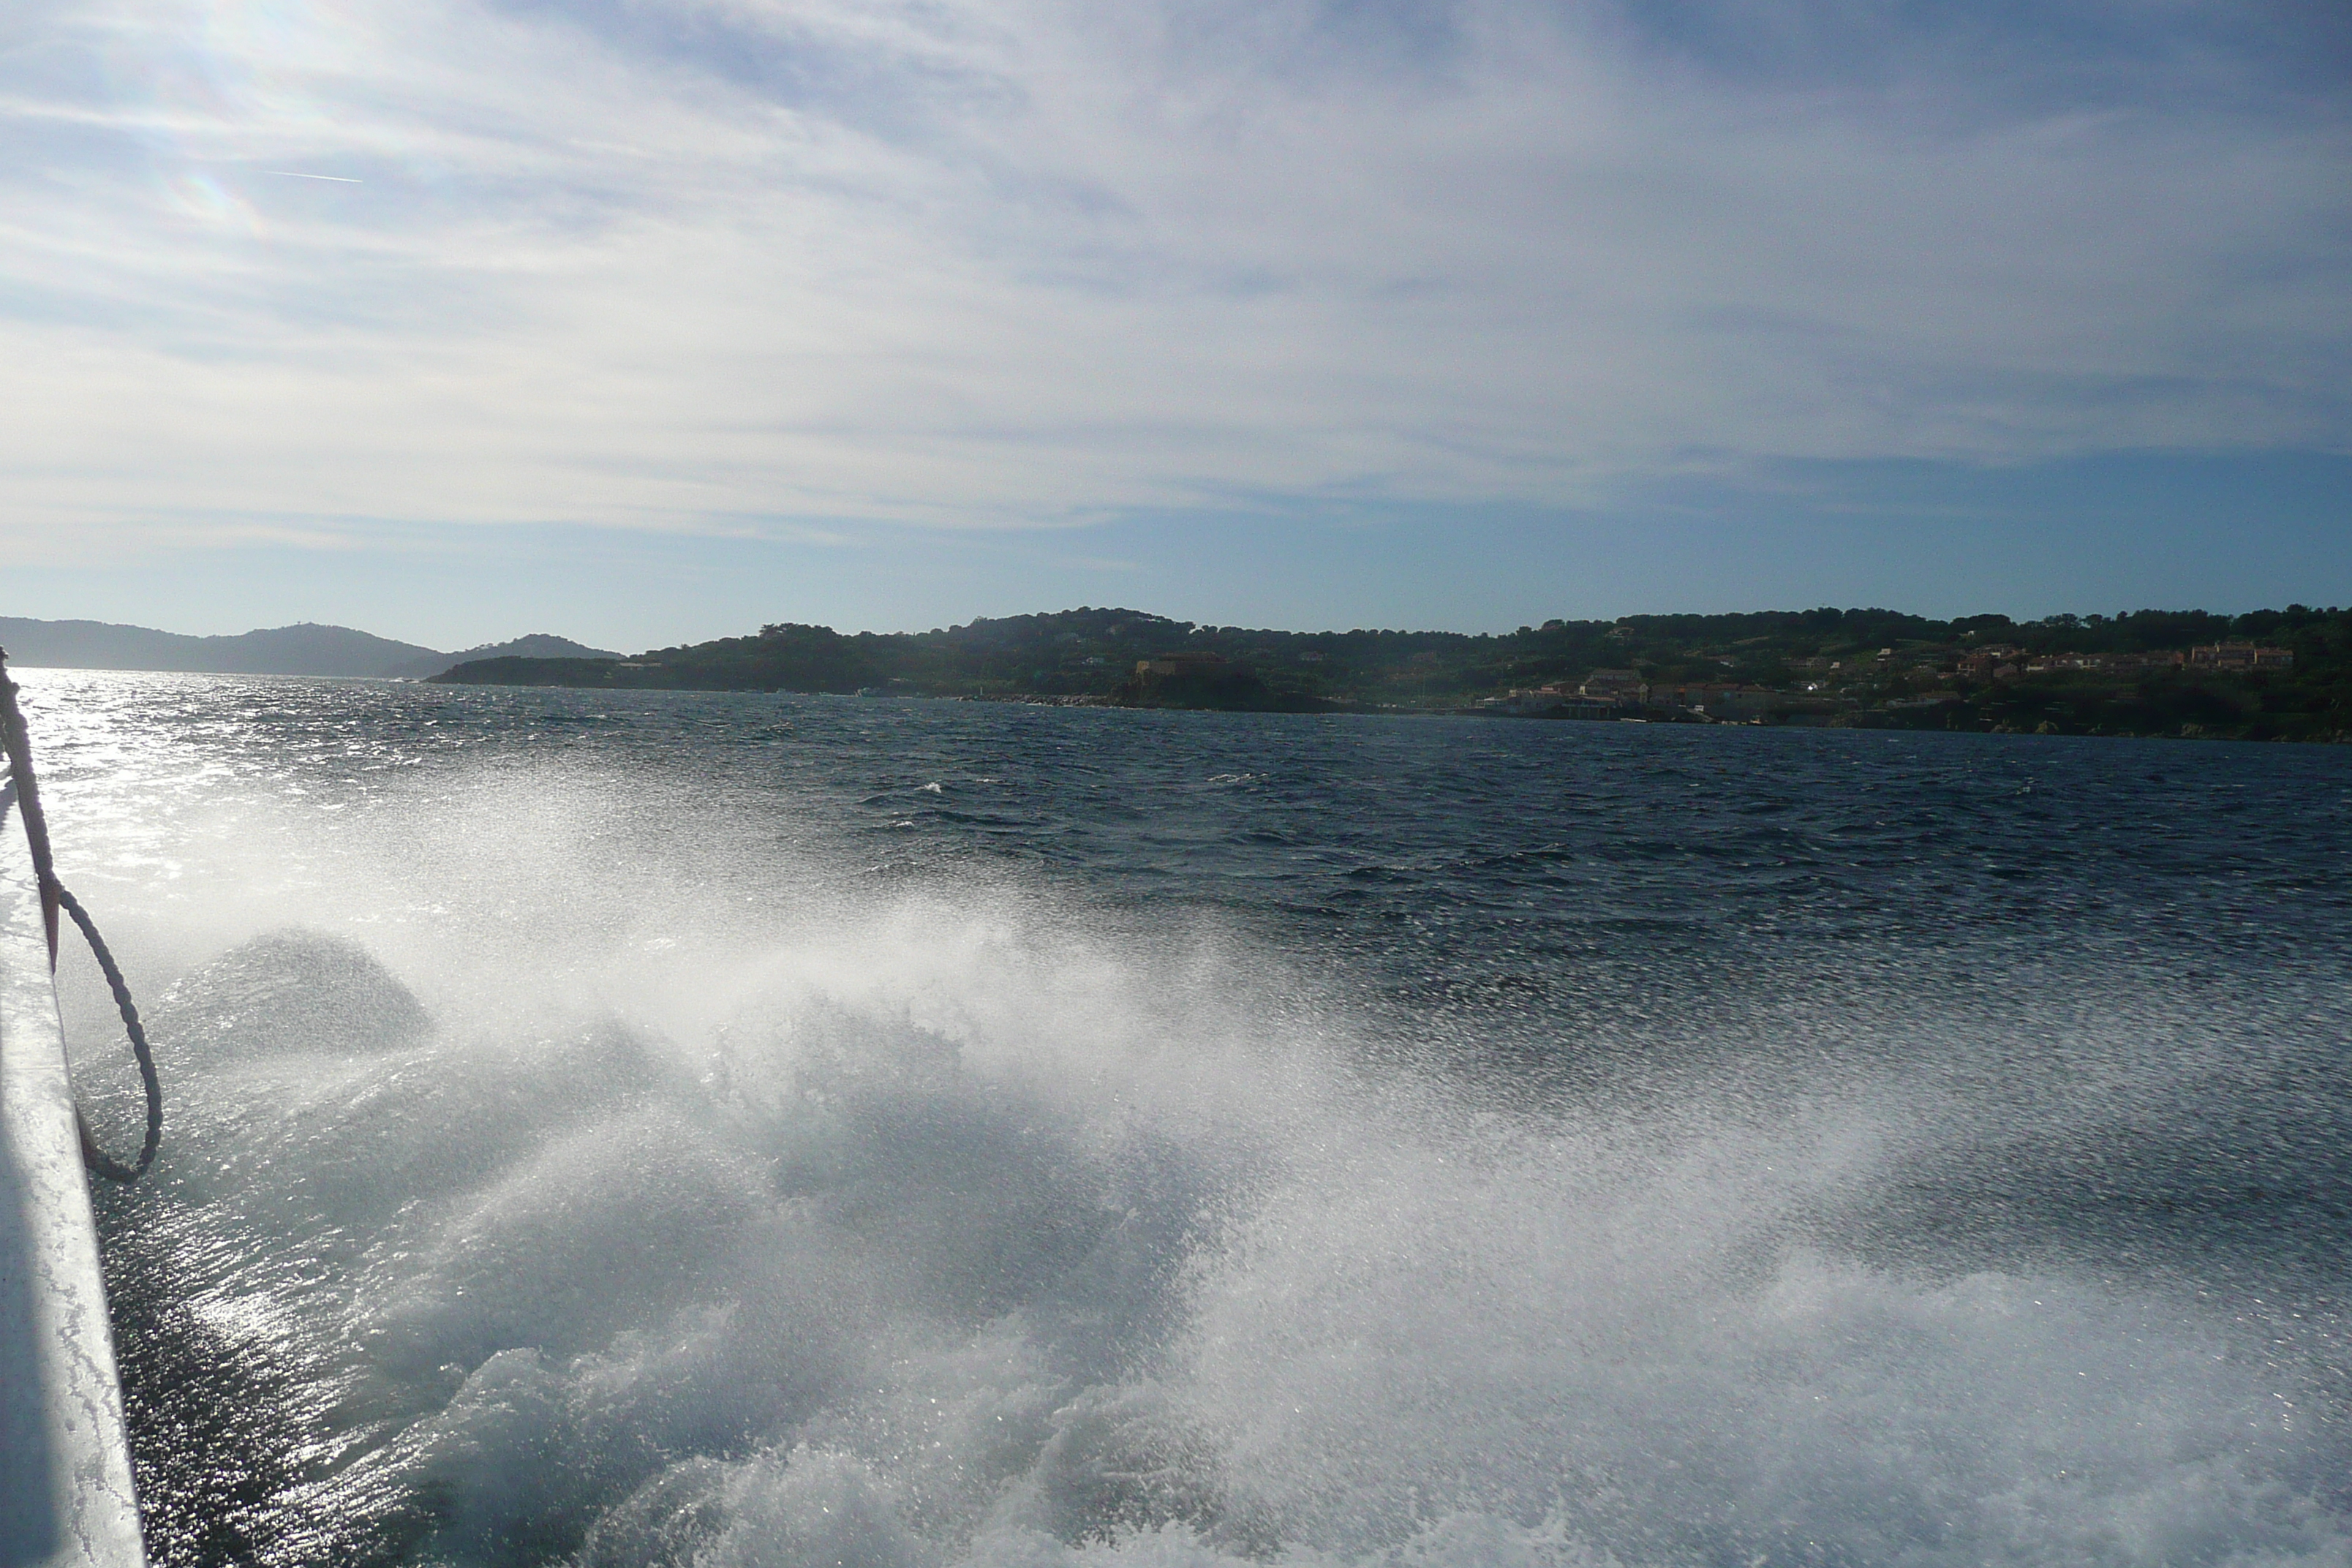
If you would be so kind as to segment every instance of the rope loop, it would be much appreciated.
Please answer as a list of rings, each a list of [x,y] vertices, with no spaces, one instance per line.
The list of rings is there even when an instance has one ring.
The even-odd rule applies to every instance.
[[[160,1079],[138,1010],[122,974],[93,919],[57,877],[30,754],[29,732],[17,702],[18,689],[6,672],[5,650],[0,650],[0,746],[5,746],[9,774],[0,788],[0,818],[12,803],[21,810],[41,901],[52,976],[58,960],[58,912],[68,914],[92,950],[121,1016],[142,1082],[146,1107],[146,1124],[142,1148],[135,1163],[124,1164],[100,1148],[79,1103],[75,1106],[77,1128],[85,1164],[100,1176],[121,1183],[133,1182],[152,1166],[159,1146],[163,1124],[163,1099]]]
[[[95,923],[77,898],[60,885],[57,889],[58,900],[86,938],[108,984],[124,1026],[142,1082],[147,1114],[142,1148],[135,1163],[126,1166],[105,1153],[97,1144],[78,1108],[77,1116],[86,1164],[101,1175],[122,1184],[134,1181],[150,1168],[158,1150],[163,1124],[163,1100],[160,1079],[138,1010],[121,971]]]

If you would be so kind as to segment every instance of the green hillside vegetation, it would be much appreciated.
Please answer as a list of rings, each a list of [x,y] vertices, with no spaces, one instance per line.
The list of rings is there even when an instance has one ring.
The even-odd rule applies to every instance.
[[[1366,629],[1307,633],[1199,625],[1128,609],[1094,608],[992,619],[921,633],[844,635],[819,626],[772,624],[752,636],[649,651],[625,660],[504,658],[463,664],[435,679],[448,683],[614,689],[830,692],[1274,710],[1464,711],[1533,688],[1572,691],[1599,670],[1632,671],[1654,698],[1612,710],[1612,716],[1710,721],[1677,700],[1684,687],[1739,688],[1750,720],[1860,727],[2325,740],[2352,738],[2352,611],[2296,606],[2232,616],[2188,610],[2056,616],[2024,623],[1989,614],[1942,622],[1879,608],[1624,617],[1614,621],[1553,621],[1497,635]],[[2200,646],[2249,643],[2292,651],[2291,666],[2239,670],[2175,667],[2169,656]],[[2068,658],[2096,660],[2100,668],[2030,668]],[[2115,656],[2147,656],[2144,668],[2105,668]]]

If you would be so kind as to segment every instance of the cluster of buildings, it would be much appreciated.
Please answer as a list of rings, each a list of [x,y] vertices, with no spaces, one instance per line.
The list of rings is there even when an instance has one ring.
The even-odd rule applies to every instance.
[[[2293,650],[2247,642],[2221,642],[2186,649],[2133,653],[2076,654],[2029,657],[2022,647],[1997,644],[1969,650],[1958,659],[1950,674],[1982,680],[2001,680],[2023,675],[2073,671],[2127,673],[2185,668],[2236,673],[2293,667]]]
[[[1134,674],[1139,678],[1168,678],[1195,675],[1247,674],[1248,666],[1234,663],[1219,653],[1181,651],[1156,655],[1137,660]]]
[[[1517,715],[1607,719],[1647,710],[1680,710],[1723,721],[1820,721],[1853,701],[1830,693],[1832,684],[1864,672],[1888,674],[1895,654],[1892,647],[1846,660],[1815,658],[1791,661],[1791,667],[1812,678],[1790,690],[1739,682],[1652,679],[1633,668],[1598,668],[1575,686],[1563,682],[1510,691],[1480,704],[1486,710]],[[2021,647],[1996,645],[1969,649],[1941,667],[1924,661],[1916,668],[1923,677],[1933,668],[1939,681],[2000,681],[2028,675],[2079,671],[2121,674],[2178,669],[2236,673],[2292,668],[2293,650],[2247,642],[2222,642],[2187,649],[2140,653],[2031,655]],[[1958,700],[1953,692],[1931,692],[1892,700],[1886,706],[1909,709]]]
[[[1512,690],[1502,697],[1486,700],[1481,706],[1489,710],[1519,715],[1571,718],[1611,718],[1648,709],[1685,709],[1715,719],[1741,721],[1816,707],[1826,714],[1832,705],[1802,694],[1738,682],[1653,680],[1633,669],[1597,669],[1573,688],[1564,683]]]

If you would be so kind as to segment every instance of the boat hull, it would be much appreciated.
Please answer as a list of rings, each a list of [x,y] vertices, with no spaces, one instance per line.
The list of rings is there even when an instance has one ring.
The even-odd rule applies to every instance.
[[[80,1153],[62,1030],[29,863],[20,842],[0,869],[0,1568],[140,1568],[144,1556],[89,1194]]]

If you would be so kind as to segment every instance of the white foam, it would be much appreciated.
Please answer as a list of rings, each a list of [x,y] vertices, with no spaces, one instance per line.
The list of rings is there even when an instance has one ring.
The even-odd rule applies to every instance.
[[[1694,1083],[1681,1110],[1633,1122],[1480,1113],[1432,1076],[1365,1067],[1330,996],[1212,930],[1162,932],[1018,888],[872,887],[750,809],[634,811],[580,776],[484,769],[327,816],[301,802],[239,800],[236,836],[192,832],[173,878],[226,891],[130,922],[131,958],[184,969],[176,1000],[157,1009],[176,1106],[154,1225],[183,1245],[219,1345],[313,1375],[323,1392],[301,1412],[318,1464],[275,1500],[286,1539],[313,1542],[387,1517],[411,1561],[490,1563],[554,1552],[595,1564],[1352,1564],[2350,1563],[2338,1426],[2308,1384],[2313,1345],[2265,1345],[2182,1288],[2055,1264],[1895,1268],[1821,1222],[1917,1135],[1900,1091],[1841,1085],[1759,1127],[1731,1081]],[[291,910],[299,931],[252,945]]]

